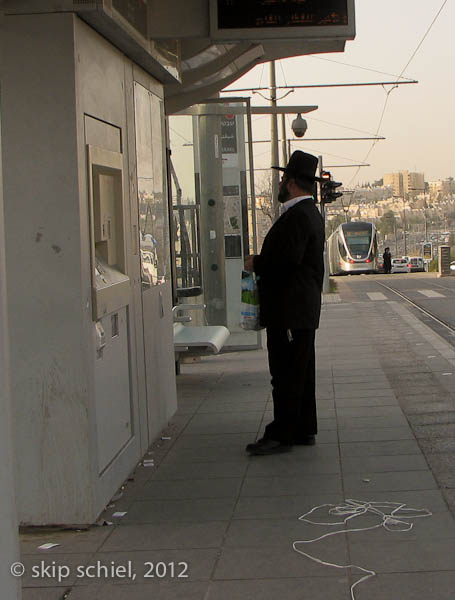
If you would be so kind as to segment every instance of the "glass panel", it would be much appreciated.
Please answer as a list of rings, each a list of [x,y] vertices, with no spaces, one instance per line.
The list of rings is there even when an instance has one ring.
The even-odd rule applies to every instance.
[[[205,317],[207,325],[224,325],[228,327],[230,335],[227,347],[258,347],[261,343],[260,333],[240,329],[241,276],[244,263],[244,255],[251,253],[256,246],[255,201],[251,194],[253,176],[249,158],[247,105],[245,101],[224,102],[220,100],[206,103],[188,110],[188,114],[170,117],[170,132],[173,168],[173,199],[178,286],[177,295],[182,296],[186,286],[196,286],[202,273],[203,296],[202,301],[206,306]],[[200,215],[200,252],[197,242],[193,244],[190,230],[197,219]]]
[[[193,125],[192,116],[170,118],[170,142],[172,154],[170,163],[174,230],[174,241],[176,262],[177,296],[195,296],[201,293],[200,231],[199,226],[199,207],[196,201],[194,165]]]
[[[174,216],[175,241],[176,263],[177,289],[177,295],[184,295],[183,290],[187,291],[190,296],[190,289],[201,286],[200,260],[199,237],[199,214],[196,205],[181,205],[173,204]],[[194,289],[194,295],[198,295]]]
[[[362,257],[367,256],[370,249],[371,241],[371,232],[368,230],[344,231],[346,242],[351,253]]]
[[[135,108],[137,165],[141,269],[143,287],[161,284],[170,279],[170,244],[168,210],[165,182],[165,170],[163,132],[163,111],[161,101],[141,85],[135,83]]]

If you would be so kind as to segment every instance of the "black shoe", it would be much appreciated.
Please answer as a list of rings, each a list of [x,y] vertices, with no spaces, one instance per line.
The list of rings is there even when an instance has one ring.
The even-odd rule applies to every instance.
[[[264,442],[266,438],[264,437],[261,438],[255,441],[257,442],[247,444],[246,448],[244,449],[248,452],[252,451],[253,450],[257,447],[257,445]]]
[[[294,444],[297,445],[306,445],[310,446],[311,445],[315,445],[316,442],[315,435],[307,435],[294,440]]]
[[[281,442],[267,438],[262,438],[255,443],[247,445],[246,450],[252,455],[267,455],[283,453],[288,452],[292,450],[292,445],[282,444]]]

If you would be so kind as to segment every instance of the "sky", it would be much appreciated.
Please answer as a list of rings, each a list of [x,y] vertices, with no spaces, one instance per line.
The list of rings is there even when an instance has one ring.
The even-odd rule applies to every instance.
[[[455,176],[455,122],[454,109],[455,87],[455,1],[448,0],[424,41],[407,68],[403,71],[443,4],[443,0],[381,0],[356,0],[356,38],[346,43],[344,52],[290,58],[276,62],[277,85],[322,84],[365,82],[394,82],[401,73],[405,77],[418,80],[418,84],[399,85],[387,95],[392,86],[298,89],[284,98],[285,90],[278,90],[278,105],[318,105],[318,110],[304,116],[308,123],[307,138],[348,137],[361,137],[378,134],[387,138],[372,145],[372,141],[330,141],[296,142],[291,146],[323,157],[324,165],[356,164],[366,162],[372,166],[357,168],[331,168],[334,178],[349,187],[379,179],[386,173],[401,170],[424,172],[426,182]],[[269,86],[269,68],[267,64],[258,66],[232,84],[229,89]],[[255,139],[270,139],[270,117],[254,116],[253,132]],[[267,168],[271,165],[269,144],[255,144],[255,168]],[[252,105],[269,105],[268,101],[252,93]],[[287,116],[287,137],[293,137],[290,124],[294,116]],[[381,125],[380,120],[388,97]]]

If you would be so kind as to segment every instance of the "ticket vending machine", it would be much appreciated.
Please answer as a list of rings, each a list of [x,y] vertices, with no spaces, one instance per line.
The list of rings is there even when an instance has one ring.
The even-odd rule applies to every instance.
[[[70,13],[48,14],[13,16],[2,30],[0,46],[10,50],[2,55],[2,124],[2,141],[8,149],[6,162],[3,154],[4,186],[10,200],[5,205],[7,260],[10,298],[22,300],[9,303],[12,396],[17,460],[18,515],[22,525],[86,525],[94,523],[172,416],[176,409],[171,282],[168,268],[169,243],[165,170],[165,147],[162,83],[143,70],[79,18]],[[160,242],[156,249],[158,268],[153,286],[141,280],[143,258],[152,256],[149,232]],[[144,111],[135,110],[135,81],[144,89]],[[150,232],[150,220],[138,214],[144,208],[157,229]],[[143,193],[142,180],[153,186],[153,194]],[[29,230],[18,245],[17,231]],[[136,136],[144,138],[140,152],[135,144]]]
[[[92,276],[92,310],[94,342],[96,348],[95,361],[95,397],[99,472],[103,471],[132,435],[132,414],[130,384],[128,341],[128,307],[130,303],[130,279],[126,272],[123,185],[123,154],[88,145],[90,215]]]

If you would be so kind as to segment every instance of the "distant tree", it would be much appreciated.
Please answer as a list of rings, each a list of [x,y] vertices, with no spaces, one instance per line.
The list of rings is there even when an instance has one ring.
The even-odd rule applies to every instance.
[[[383,178],[380,179],[375,181],[374,181],[372,185],[374,187],[383,187]]]
[[[329,237],[336,229],[339,225],[345,222],[345,218],[344,215],[338,214],[331,219],[326,221],[326,237]]]
[[[381,217],[378,223],[378,228],[381,234],[384,236],[387,234],[393,233],[395,230],[395,226],[396,220],[394,211],[389,210]]]
[[[257,210],[261,211],[263,215],[270,219],[270,224],[272,224],[274,219],[272,192],[272,179],[270,173],[265,173],[256,180],[255,190],[257,201]]]

